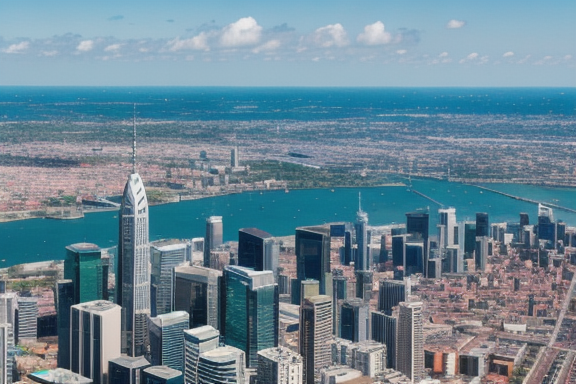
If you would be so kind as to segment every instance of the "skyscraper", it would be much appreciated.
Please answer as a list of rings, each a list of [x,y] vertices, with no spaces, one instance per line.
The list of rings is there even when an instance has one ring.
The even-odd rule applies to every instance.
[[[151,365],[143,356],[135,357],[122,356],[117,358],[116,358],[109,361],[108,369],[109,379],[109,384],[140,384],[141,382],[142,371]]]
[[[490,229],[489,218],[488,213],[483,212],[481,213],[476,213],[476,236],[486,236],[486,237],[490,236]]]
[[[95,384],[107,384],[109,361],[121,356],[121,307],[108,301],[98,300],[90,302],[78,304],[71,307],[70,349],[71,365],[71,371],[92,379]]]
[[[232,148],[231,153],[231,166],[232,168],[237,167],[239,167],[239,156],[238,147],[236,146]]]
[[[397,328],[398,318],[392,315],[388,315],[383,312],[371,312],[371,318],[372,322],[371,326],[372,330],[372,340],[373,340],[386,345],[387,354],[386,367],[396,369],[396,356],[397,334]]]
[[[245,352],[239,349],[228,345],[202,353],[200,356],[198,364],[198,384],[211,383],[236,383],[240,384],[245,382]]]
[[[390,314],[393,307],[398,306],[400,302],[406,301],[411,292],[410,279],[406,277],[403,281],[393,280],[380,280],[378,303],[378,310]]]
[[[258,359],[257,384],[303,384],[303,362],[301,356],[284,347],[264,349],[258,352]]]
[[[342,305],[340,317],[340,336],[341,338],[355,342],[365,341],[370,339],[370,312],[369,304],[358,298],[346,299]]]
[[[368,216],[366,212],[362,211],[361,204],[361,196],[359,192],[359,209],[357,213],[356,220],[354,225],[356,237],[357,251],[355,262],[355,271],[364,270],[370,270],[371,266],[371,259],[368,250],[368,239],[367,230],[368,220]]]
[[[422,302],[400,303],[398,327],[396,362],[396,369],[410,378],[412,383],[418,383],[424,379],[424,342],[422,316]]]
[[[57,312],[57,322],[58,344],[58,368],[70,369],[70,314],[71,306],[75,304],[74,299],[74,285],[72,280],[57,280],[55,287],[55,304]]]
[[[438,224],[444,227],[444,232],[441,240],[439,236],[439,239],[441,244],[440,245],[442,249],[446,249],[449,246],[453,246],[455,243],[455,238],[457,234],[456,209],[451,207],[449,208],[442,208],[438,210],[439,218]]]
[[[277,276],[279,250],[279,246],[270,234],[256,228],[243,228],[239,230],[238,257],[238,265],[245,267],[252,268],[257,271],[271,270]]]
[[[204,267],[210,267],[210,251],[214,249],[223,243],[223,222],[221,216],[211,216],[206,219],[206,232],[204,244]]]
[[[109,266],[107,253],[103,259],[102,250],[97,245],[88,243],[79,243],[66,246],[66,258],[64,264],[64,278],[72,280],[74,287],[74,304],[97,300],[108,300],[108,278]]]
[[[174,297],[174,310],[188,312],[190,316],[190,328],[195,328],[204,325],[210,325],[216,329],[220,329],[220,288],[222,275],[221,271],[208,268],[191,266],[181,266],[174,269],[175,282]]]
[[[18,303],[18,332],[17,336],[18,342],[24,339],[32,340],[36,341],[37,335],[38,304],[38,299],[34,297],[18,297],[17,301]]]
[[[243,350],[246,354],[247,367],[256,367],[258,360],[257,352],[264,349],[278,346],[279,302],[278,286],[274,282],[274,277],[272,271],[255,271],[242,267],[228,266],[224,268],[223,279],[223,286],[224,304],[222,308],[221,315],[224,321],[221,328],[224,335],[226,344]]]
[[[156,316],[171,312],[173,309],[172,305],[174,295],[173,268],[185,262],[191,249],[189,243],[173,239],[171,240],[162,240],[151,243],[151,296],[151,316]]]
[[[199,384],[198,375],[198,367],[200,355],[205,352],[210,351],[219,347],[219,340],[220,334],[214,327],[207,325],[197,327],[184,331],[185,355],[184,370],[185,384]]]
[[[324,294],[331,295],[332,286],[330,268],[330,234],[329,227],[325,226],[315,226],[311,227],[300,227],[296,229],[295,246],[295,251],[297,258],[297,277],[298,281],[309,279],[319,280],[320,284],[319,288],[320,294]],[[299,305],[300,292],[297,289],[292,291],[292,303]],[[300,284],[298,282],[298,289]]]
[[[150,352],[152,365],[164,365],[176,370],[183,371],[184,351],[184,330],[188,329],[189,325],[189,314],[184,311],[176,311],[149,318]]]
[[[406,229],[407,233],[413,236],[414,238],[419,239],[421,238],[423,243],[423,251],[422,256],[423,260],[422,265],[422,272],[425,277],[429,276],[428,275],[427,270],[430,248],[429,243],[429,214],[421,212],[414,212],[410,213],[406,213],[407,221]]]
[[[301,306],[300,313],[300,320],[299,353],[303,358],[304,382],[308,384],[315,384],[319,383],[321,376],[321,368],[331,365],[331,350],[328,344],[332,337],[332,300],[330,296],[324,295],[319,295],[305,299]]]
[[[133,168],[125,187],[120,208],[120,227],[118,253],[118,270],[116,287],[118,296],[117,301],[123,310],[122,317],[122,351],[130,356],[140,356],[147,353],[147,317],[151,315],[150,306],[150,273],[149,269],[150,257],[148,204],[143,182],[140,176],[136,171],[136,129],[134,120],[133,129]]]
[[[184,384],[184,381],[182,373],[167,366],[152,366],[147,368],[143,370],[141,384]]]

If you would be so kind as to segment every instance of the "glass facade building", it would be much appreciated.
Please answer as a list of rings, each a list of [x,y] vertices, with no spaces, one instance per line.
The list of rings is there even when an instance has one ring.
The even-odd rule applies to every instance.
[[[72,280],[74,287],[74,304],[97,300],[108,300],[108,283],[109,263],[107,257],[102,257],[102,250],[97,245],[88,243],[79,243],[66,246],[66,258],[64,264],[64,278]]]
[[[189,316],[187,312],[183,311],[177,311],[149,318],[149,329],[150,353],[152,365],[164,365],[176,370],[183,371],[184,352],[184,330],[188,329],[189,323]]]
[[[174,311],[173,304],[173,297],[174,281],[173,268],[183,263],[188,259],[191,252],[191,247],[189,243],[178,240],[163,240],[151,243],[150,257],[151,267],[151,316],[156,316]]]

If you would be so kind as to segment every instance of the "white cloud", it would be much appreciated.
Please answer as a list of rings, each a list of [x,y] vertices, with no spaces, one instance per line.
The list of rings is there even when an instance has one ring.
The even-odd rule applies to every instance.
[[[104,51],[109,52],[116,52],[121,48],[122,44],[114,44],[107,46],[104,50]]]
[[[531,57],[531,55],[529,54],[527,55],[523,58],[516,63],[518,64],[523,64],[527,62]]]
[[[390,43],[392,40],[392,36],[390,32],[385,31],[385,26],[380,20],[372,24],[364,26],[364,32],[358,35],[357,40],[359,42],[368,45],[381,45]]]
[[[461,28],[467,24],[465,23],[467,22],[463,21],[452,19],[447,23],[446,28],[451,29],[457,29]]]
[[[91,40],[83,40],[85,41],[81,41],[76,48],[78,51],[87,52],[93,49],[94,45],[94,42]]]
[[[17,44],[13,44],[8,47],[8,48],[3,51],[8,54],[21,53],[29,48],[29,41],[24,41]]]
[[[460,65],[461,64],[478,59],[479,55],[479,54],[475,52],[470,54],[464,58],[459,61]]]
[[[170,45],[169,50],[172,51],[177,51],[185,49],[189,49],[200,50],[208,51],[210,48],[207,41],[208,37],[207,33],[202,32],[198,35],[188,39],[180,40],[178,37],[168,43]]]
[[[332,46],[341,47],[348,45],[348,41],[347,34],[345,30],[341,24],[337,23],[338,24],[329,25],[319,28],[315,31],[313,35],[313,39],[317,45],[327,48]]]
[[[509,51],[503,54],[504,59],[505,58],[511,57],[514,56],[514,52],[510,51]]]
[[[448,57],[448,52],[442,52],[442,53],[438,55],[438,57],[443,58]]]
[[[407,50],[403,49],[399,50],[398,50],[395,52],[399,55],[403,55],[407,53]]]
[[[51,51],[41,51],[41,55],[43,56],[50,57],[56,56],[58,53],[58,51],[57,50],[53,50]]]
[[[221,38],[220,39],[220,45],[227,47],[233,47],[251,45],[257,44],[260,40],[262,29],[253,17],[246,17],[246,18],[242,18],[235,22],[230,24],[223,29]]]
[[[276,49],[280,47],[281,45],[280,41],[278,40],[271,40],[257,47],[252,50],[253,53],[259,53],[265,51],[271,51]]]
[[[564,58],[564,60],[570,60],[572,57],[572,55],[565,55]]]

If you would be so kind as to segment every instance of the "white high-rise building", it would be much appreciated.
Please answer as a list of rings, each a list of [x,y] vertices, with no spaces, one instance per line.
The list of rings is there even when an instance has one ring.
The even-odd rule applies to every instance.
[[[147,325],[147,318],[151,315],[150,292],[150,266],[149,223],[147,198],[142,179],[135,169],[135,127],[134,130],[133,159],[133,171],[129,177],[124,190],[120,212],[120,227],[118,253],[118,271],[116,288],[118,292],[117,303],[122,306],[122,351],[130,356],[141,356],[147,353],[147,338],[148,334]]]
[[[439,217],[438,226],[443,226],[443,230],[440,231],[439,235],[440,247],[445,250],[447,247],[455,245],[455,230],[458,226],[456,220],[456,209],[451,207],[449,208],[442,208],[438,210]]]
[[[97,300],[72,306],[70,314],[70,363],[71,371],[92,379],[94,384],[106,384],[108,380],[108,373],[109,361],[121,356],[121,327],[120,320],[122,311],[121,307],[111,302],[102,300]]]
[[[210,267],[210,251],[221,245],[223,242],[223,222],[221,216],[211,216],[206,219],[206,233],[204,241],[204,267]]]
[[[324,295],[317,295],[305,299],[302,304],[300,312],[300,323],[299,350],[300,354],[303,358],[304,382],[308,384],[316,384],[320,382],[321,376],[321,369],[331,364],[331,351],[329,344],[332,337],[332,300],[330,296]]]
[[[400,312],[399,311],[396,364],[396,369],[410,378],[412,383],[418,383],[425,378],[424,355],[424,342],[422,312],[422,302],[403,302],[399,304]]]
[[[277,347],[260,350],[258,353],[257,384],[303,384],[303,362],[301,356],[284,347]]]

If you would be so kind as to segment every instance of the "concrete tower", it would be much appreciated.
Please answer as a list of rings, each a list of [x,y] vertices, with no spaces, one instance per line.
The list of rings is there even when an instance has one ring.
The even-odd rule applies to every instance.
[[[424,367],[424,343],[422,313],[422,302],[402,302],[400,306],[398,325],[396,364],[396,369],[410,378],[412,383],[418,383],[425,378]]]
[[[150,306],[150,269],[149,223],[147,198],[141,177],[136,171],[136,131],[134,119],[133,128],[133,168],[125,187],[120,210],[120,230],[119,234],[117,288],[118,296],[117,300],[122,309],[122,351],[130,356],[141,356],[147,352],[147,317],[151,315]]]
[[[308,384],[320,383],[321,374],[320,370],[325,367],[331,365],[331,350],[328,344],[332,337],[332,297],[324,295],[319,295],[305,299],[301,306],[300,315],[300,325],[299,350],[300,354],[303,358],[304,382]]]
[[[368,250],[367,238],[367,234],[368,216],[366,212],[362,211],[361,204],[361,196],[359,192],[359,209],[357,213],[356,219],[356,223],[354,225],[356,234],[357,252],[357,256],[355,260],[355,270],[370,270],[371,264],[370,256]]]

